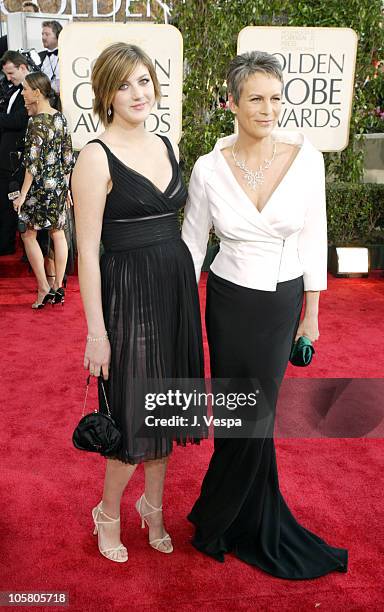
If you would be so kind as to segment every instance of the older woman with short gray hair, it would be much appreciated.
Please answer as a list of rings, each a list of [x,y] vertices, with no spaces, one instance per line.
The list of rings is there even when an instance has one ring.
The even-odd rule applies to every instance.
[[[213,225],[220,240],[220,250],[210,269],[208,278],[206,318],[213,383],[229,379],[231,392],[237,392],[239,400],[235,415],[243,424],[243,430],[233,439],[215,429],[215,449],[198,498],[189,516],[196,529],[193,543],[196,548],[222,562],[226,553],[232,552],[239,558],[277,577],[291,579],[310,579],[335,571],[345,572],[347,568],[347,550],[332,547],[299,524],[292,515],[279,489],[273,433],[276,402],[294,341],[303,336],[313,342],[319,338],[318,319],[319,294],[327,285],[327,237],[323,157],[302,133],[276,130],[282,105],[283,81],[281,66],[275,56],[254,50],[235,57],[230,64],[227,78],[230,107],[238,121],[238,133],[218,140],[213,151],[197,160],[191,178],[182,236],[192,254],[198,280],[205,253],[209,230]],[[239,393],[248,400],[241,405]],[[258,397],[256,404],[250,398]]]

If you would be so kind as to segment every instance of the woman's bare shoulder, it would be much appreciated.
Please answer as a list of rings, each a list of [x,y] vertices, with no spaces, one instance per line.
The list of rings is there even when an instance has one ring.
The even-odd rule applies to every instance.
[[[78,157],[78,160],[90,162],[100,163],[107,162],[105,150],[103,148],[98,142],[91,141],[85,145],[81,150]],[[102,138],[98,138],[98,140],[102,140]]]
[[[100,144],[96,142],[88,142],[82,149],[79,154],[74,168],[73,175],[74,179],[79,178],[87,184],[87,188],[90,189],[94,183],[101,184],[106,184],[110,180],[110,176],[108,160],[105,152]]]

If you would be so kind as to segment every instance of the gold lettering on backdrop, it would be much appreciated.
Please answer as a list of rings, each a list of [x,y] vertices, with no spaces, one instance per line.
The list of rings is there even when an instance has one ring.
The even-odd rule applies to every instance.
[[[53,15],[59,16],[65,14],[72,15],[74,19],[82,19],[87,18],[90,20],[99,19],[106,19],[110,20],[114,17],[116,21],[124,22],[128,20],[137,21],[153,20],[160,17],[166,22],[171,12],[167,3],[160,0],[115,0],[115,4],[112,0],[42,0],[43,8],[44,12]],[[20,11],[21,4],[20,0],[0,0],[0,15],[2,18],[9,13]]]
[[[357,34],[351,28],[275,26],[247,26],[238,35],[238,52],[242,53],[260,48],[274,55],[282,66],[284,83],[283,90],[283,106],[279,121],[279,128],[302,131],[316,147],[323,151],[342,151],[348,144],[349,128],[354,90],[354,75],[357,46]]]
[[[173,26],[167,24],[133,23],[82,22],[77,21],[66,26],[60,36],[59,50],[63,57],[61,78],[62,92],[62,106],[69,123],[75,148],[80,149],[96,134],[103,130],[99,120],[93,113],[93,93],[91,85],[92,68],[101,51],[113,42],[126,41],[139,46],[145,50],[153,62],[160,85],[161,97],[151,110],[145,125],[149,131],[166,135],[175,142],[179,141],[181,134],[182,105],[183,47],[181,33]]]
[[[89,57],[79,56],[72,61],[72,75],[77,82],[73,88],[72,95],[72,100],[75,108],[79,110],[78,116],[73,122],[73,134],[79,130],[84,129],[91,134],[97,132],[100,126],[100,122],[92,115],[92,92],[90,78],[92,67],[95,60],[91,61]],[[161,61],[155,58],[154,63],[156,71],[160,84],[162,96],[159,102],[156,103],[156,113],[152,112],[149,116],[146,122],[146,128],[151,132],[158,132],[164,134],[169,133],[171,128],[170,121],[171,116],[170,111],[168,89],[170,87],[171,71],[171,57]]]
[[[82,13],[84,12],[78,12],[78,0],[71,0],[71,13],[73,17],[79,17],[77,18],[84,17],[88,17],[89,15],[89,13],[88,12]],[[84,1],[80,3],[83,5],[86,4]],[[64,2],[66,1],[64,0],[63,0]]]
[[[142,18],[144,14],[140,13],[131,13],[131,6],[133,3],[138,4],[134,1],[136,0],[126,0],[126,6],[125,13],[127,17],[131,17]]]
[[[283,109],[279,123],[279,127],[289,127],[296,128],[309,127],[322,128],[327,127],[333,129],[340,126],[341,98],[343,77],[345,62],[345,52],[337,55],[330,53],[302,53],[296,54],[291,52],[285,53],[279,52],[274,54],[279,60],[285,73],[284,92],[284,105],[287,101],[291,106],[300,108]],[[340,78],[329,78],[330,74],[336,74],[340,74]],[[318,76],[326,74],[327,78]]]

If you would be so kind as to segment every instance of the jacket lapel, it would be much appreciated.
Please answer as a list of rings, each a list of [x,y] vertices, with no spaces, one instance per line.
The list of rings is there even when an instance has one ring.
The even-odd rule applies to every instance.
[[[234,214],[240,216],[260,230],[273,237],[282,238],[259,212],[254,206],[238,184],[226,162],[217,144],[212,152],[213,158],[213,165],[212,170],[207,180],[207,184],[212,188],[222,201],[233,210]],[[225,146],[229,146],[232,142],[228,142]],[[231,135],[228,140],[233,138]]]

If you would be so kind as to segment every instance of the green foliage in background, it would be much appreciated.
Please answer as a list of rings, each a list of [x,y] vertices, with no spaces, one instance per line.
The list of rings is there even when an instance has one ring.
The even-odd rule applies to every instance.
[[[327,196],[328,240],[329,244],[338,245],[363,245],[379,243],[384,244],[384,185],[378,184],[345,183],[333,182],[326,185]]]
[[[384,31],[381,12],[381,0],[299,0],[207,0],[177,0],[173,3],[172,22],[181,32],[184,40],[185,71],[183,117],[183,137],[181,143],[181,157],[184,163],[185,173],[188,178],[194,163],[199,156],[210,151],[218,138],[233,133],[233,120],[231,112],[218,106],[220,96],[226,98],[225,76],[229,60],[236,55],[238,34],[244,27],[252,25],[273,25],[311,27],[349,27],[356,31],[359,37],[356,72],[355,92],[350,131],[350,144],[344,152],[325,155],[327,172],[334,180],[358,182],[362,175],[362,153],[354,150],[353,144],[356,136],[367,131],[380,130],[380,115],[375,113],[379,97],[383,98],[384,82],[383,72],[374,78],[376,70],[372,63],[375,58],[384,59]]]

